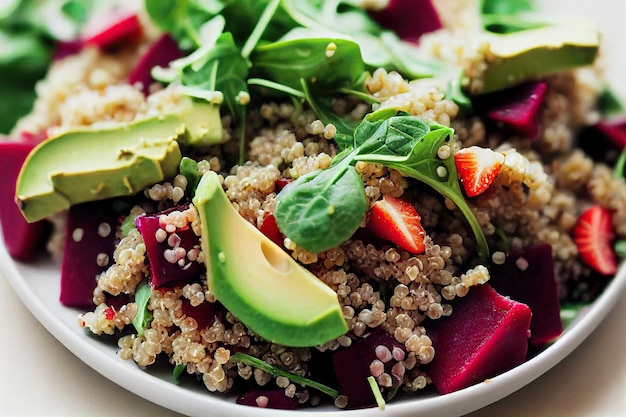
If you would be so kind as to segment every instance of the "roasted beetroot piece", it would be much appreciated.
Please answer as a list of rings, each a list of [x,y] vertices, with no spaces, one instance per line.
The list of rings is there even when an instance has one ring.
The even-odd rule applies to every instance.
[[[536,139],[540,133],[541,121],[541,110],[547,89],[547,83],[543,82],[530,82],[505,90],[492,93],[482,96],[476,100],[477,106],[484,114],[487,119],[497,126],[507,131],[532,139]]]
[[[426,333],[432,340],[435,353],[433,361],[425,367],[426,371],[431,378],[436,389],[441,394],[447,394],[475,384],[515,367],[525,361],[528,349],[529,328],[531,319],[531,311],[528,306],[500,295],[488,284],[472,287],[467,295],[454,304],[452,315],[426,323]]]
[[[3,233],[5,245],[10,256],[21,261],[26,261],[31,259],[42,242],[44,222],[28,223],[24,218],[15,202],[15,195],[16,183],[22,164],[36,144],[31,142],[3,140],[0,136],[0,174],[4,180],[4,184],[0,189],[0,224]]]
[[[83,43],[86,45],[94,45],[102,49],[107,49],[126,42],[136,40],[141,34],[142,28],[137,14],[123,14],[118,16],[112,14],[111,19],[106,25],[95,32],[90,26],[89,31],[83,35]]]
[[[185,315],[196,320],[198,330],[202,330],[212,325],[215,320],[221,315],[225,313],[225,309],[221,303],[217,302],[212,303],[212,302],[205,301],[194,307],[188,299],[184,298],[182,305],[182,310]]]
[[[116,230],[120,214],[116,209],[112,199],[99,202],[92,202],[72,206],[68,212],[64,250],[61,274],[61,281],[60,302],[66,306],[87,310],[93,308],[93,292],[97,284],[97,277],[109,267],[114,262],[113,255],[117,241]]]
[[[369,13],[380,25],[395,32],[400,38],[406,41],[417,43],[423,34],[434,31],[442,27],[441,21],[435,8],[430,0],[390,0],[386,8],[379,11],[373,11]]]
[[[377,330],[368,337],[355,343],[349,347],[334,354],[332,360],[338,384],[339,395],[344,395],[348,397],[347,408],[353,409],[357,408],[372,407],[376,405],[375,397],[367,380],[368,376],[380,377],[384,374],[391,376],[393,386],[397,386],[401,382],[394,374],[392,370],[395,364],[404,359],[406,352],[404,346],[395,340],[393,336],[382,330]]]
[[[594,125],[594,129],[604,137],[611,144],[621,150],[626,146],[626,116],[622,116],[614,119],[604,119],[599,121]]]
[[[151,74],[151,70],[156,66],[166,67],[172,61],[181,57],[182,53],[178,47],[177,43],[173,40],[169,34],[164,34],[152,44],[140,59],[138,63],[131,72],[128,78],[128,82],[132,85],[140,83],[144,94],[149,94],[150,85],[153,81]]]
[[[563,329],[560,314],[560,306],[554,270],[554,266],[552,254],[552,248],[549,243],[527,248],[520,252],[510,254],[504,264],[492,267],[490,283],[497,292],[529,306],[532,312],[530,344],[536,347],[542,346],[552,341],[561,334]]]
[[[285,391],[282,389],[278,390],[252,390],[237,398],[237,404],[263,408],[294,410],[298,408],[298,401],[296,397],[291,398],[285,395]]]
[[[204,266],[196,260],[200,250],[200,244],[199,237],[195,235],[189,224],[182,227],[177,227],[167,222],[167,216],[172,210],[149,216],[140,216],[135,219],[136,225],[144,240],[151,273],[151,282],[154,288],[171,286],[194,280],[205,270]]]

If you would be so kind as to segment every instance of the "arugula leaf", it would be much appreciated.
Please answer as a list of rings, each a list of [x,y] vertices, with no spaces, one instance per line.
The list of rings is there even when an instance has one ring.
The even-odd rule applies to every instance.
[[[475,236],[479,256],[485,260],[489,254],[489,249],[482,229],[466,201],[458,181],[457,172],[452,155],[443,161],[438,157],[438,149],[453,136],[453,129],[433,123],[428,123],[418,118],[404,114],[395,115],[395,111],[387,109],[368,114],[354,132],[353,146],[345,149],[329,168],[308,174],[287,185],[278,195],[274,216],[281,231],[300,246],[312,252],[320,252],[339,245],[353,234],[359,227],[367,209],[362,181],[353,165],[358,161],[378,163],[397,170],[404,175],[423,182],[455,203],[466,218]]]
[[[239,362],[262,370],[268,373],[274,377],[282,376],[287,378],[293,383],[311,387],[335,399],[339,395],[337,390],[325,385],[301,376],[284,371],[262,360],[244,353],[238,352],[230,356],[230,362],[234,363]]]
[[[179,165],[179,170],[180,174],[184,176],[187,180],[187,185],[188,197],[193,198],[194,194],[201,177],[198,172],[197,163],[194,159],[185,156],[183,156]]]
[[[148,308],[148,306],[152,291],[151,286],[145,282],[141,282],[138,286],[135,292],[135,302],[137,306],[137,312],[132,322],[139,336],[143,335],[145,329],[149,328],[152,318],[152,314]]]

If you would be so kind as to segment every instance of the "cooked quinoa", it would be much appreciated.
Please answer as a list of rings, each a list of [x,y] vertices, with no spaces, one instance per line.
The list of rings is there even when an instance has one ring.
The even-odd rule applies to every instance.
[[[349,332],[322,345],[308,348],[291,348],[266,342],[228,312],[203,329],[183,308],[216,302],[203,275],[195,282],[171,289],[154,289],[147,304],[153,320],[141,336],[130,330],[138,308],[132,298],[139,283],[150,278],[145,246],[140,233],[134,230],[119,240],[112,266],[98,277],[93,299],[95,310],[79,315],[78,323],[95,334],[120,334],[118,355],[145,368],[164,355],[173,366],[183,366],[212,392],[227,393],[241,381],[253,380],[261,387],[281,389],[302,404],[317,405],[322,401],[317,392],[230,359],[231,355],[243,348],[251,355],[296,375],[309,376],[312,356],[352,345],[376,329],[382,329],[405,347],[405,352],[393,352],[381,345],[370,368],[380,387],[397,387],[409,393],[425,389],[432,382],[423,367],[437,355],[423,321],[440,319],[453,313],[452,301],[466,295],[471,287],[486,283],[490,278],[488,266],[476,258],[476,241],[454,204],[415,180],[379,164],[360,162],[356,164],[370,206],[384,195],[409,197],[417,209],[427,233],[424,253],[414,255],[391,244],[381,247],[355,237],[329,250],[312,254],[286,237],[283,247],[298,261],[336,292]],[[445,98],[444,87],[429,79],[409,80],[381,68],[370,73],[364,85],[380,101],[379,108],[394,108],[420,118],[454,128],[454,139],[439,149],[442,160],[463,147],[478,145],[502,152],[507,159],[488,196],[468,202],[491,243],[499,229],[514,237],[511,242],[513,249],[548,242],[553,249],[561,300],[580,293],[591,270],[577,259],[577,249],[570,233],[581,210],[580,200],[612,209],[617,236],[626,239],[626,184],[612,175],[612,168],[596,162],[575,147],[574,139],[582,128],[598,117],[593,108],[601,88],[594,67],[549,76],[540,134],[535,142],[489,130],[479,118],[465,118],[457,104]],[[335,125],[322,123],[308,108],[298,112],[290,102],[270,101],[248,111],[246,163],[233,165],[227,157],[229,145],[217,146],[198,157],[198,173],[217,171],[228,199],[246,221],[259,228],[275,207],[279,180],[291,180],[330,166],[337,153]],[[186,98],[176,88],[154,85],[149,96],[124,81],[152,34],[113,55],[86,47],[77,54],[57,61],[37,87],[38,99],[31,114],[21,120],[15,130],[36,133],[59,133],[73,128],[127,122],[168,111]],[[488,41],[476,35],[480,22],[474,1],[457,1],[453,10],[444,0],[436,2],[445,27],[424,37],[420,44],[421,53],[451,62],[465,69],[467,89],[477,92],[481,87],[481,75],[490,56]],[[193,204],[184,209],[176,209],[188,186],[186,177],[180,175],[146,189],[143,196],[156,203],[158,210],[176,208],[165,217],[164,223],[189,225],[197,236],[201,235],[198,214]],[[357,120],[372,109],[369,104],[338,100],[334,105],[339,112],[350,113]],[[55,230],[49,244],[49,251],[58,255],[63,251],[64,215],[54,217]],[[130,300],[116,309],[107,305],[108,299],[127,294]],[[504,264],[506,253],[495,248],[488,262]],[[234,135],[230,115],[223,118],[225,138]],[[204,262],[204,254],[199,251],[181,255],[184,259]],[[389,375],[382,366],[392,357],[398,361]],[[132,208],[135,215],[146,215],[145,206]],[[346,399],[338,396],[334,405],[345,408]],[[160,239],[168,237],[166,227]]]

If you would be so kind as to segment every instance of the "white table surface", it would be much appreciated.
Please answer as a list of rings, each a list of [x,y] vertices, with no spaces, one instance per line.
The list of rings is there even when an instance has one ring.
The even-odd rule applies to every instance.
[[[97,416],[131,416],[174,417],[179,415],[126,391],[94,371],[75,357],[40,325],[18,298],[6,279],[0,275],[0,317],[4,317],[0,342],[0,416]],[[569,357],[525,388],[502,400],[472,414],[471,417],[515,416],[554,417],[611,417],[626,416],[626,293],[604,322]],[[599,22],[609,44],[623,52],[612,59],[609,78],[621,78],[620,91],[624,96],[626,85],[623,81],[626,56],[623,36],[614,36],[624,33],[626,3],[622,0],[541,0],[544,7],[554,10],[587,10],[586,15]]]

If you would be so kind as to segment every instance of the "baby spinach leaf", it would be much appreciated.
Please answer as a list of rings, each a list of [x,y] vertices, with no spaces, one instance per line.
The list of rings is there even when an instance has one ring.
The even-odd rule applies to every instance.
[[[367,208],[367,202],[362,181],[353,165],[350,158],[345,159],[327,169],[314,172],[299,178],[285,187],[278,195],[276,208],[274,214],[281,231],[300,246],[312,252],[317,253],[337,246],[349,238],[358,229],[364,218]]]
[[[143,335],[145,329],[149,328],[151,320],[153,318],[148,306],[152,291],[150,285],[145,282],[141,282],[137,288],[135,294],[135,302],[137,306],[137,312],[132,322],[139,336]]]
[[[280,230],[301,247],[316,253],[337,246],[351,236],[359,227],[367,209],[362,180],[353,165],[358,161],[378,163],[425,183],[456,204],[467,220],[475,236],[479,256],[484,260],[488,257],[489,249],[482,229],[465,199],[458,181],[457,172],[452,155],[443,160],[438,156],[438,149],[453,136],[453,129],[424,121],[406,114],[394,115],[395,111],[381,110],[368,115],[355,130],[353,138],[353,147],[347,147],[336,157],[333,165],[329,168],[311,173],[287,185],[278,195],[275,217]]]
[[[414,142],[411,150],[405,155],[379,153],[359,154],[355,156],[355,160],[379,163],[389,168],[396,169],[404,175],[423,182],[445,197],[449,198],[459,209],[463,214],[468,222],[475,236],[478,254],[481,259],[487,259],[489,255],[489,250],[487,242],[481,227],[464,197],[458,181],[456,167],[452,156],[443,160],[438,157],[438,150],[453,134],[453,129],[431,123],[431,131]]]
[[[180,377],[186,369],[188,367],[184,364],[180,364],[175,366],[172,372],[172,377],[174,384],[179,385],[180,383]]]
[[[194,159],[185,156],[183,156],[179,165],[179,170],[180,174],[184,176],[187,180],[187,187],[186,189],[190,198],[193,198],[197,186],[199,182],[201,177],[198,172],[197,163]]]

